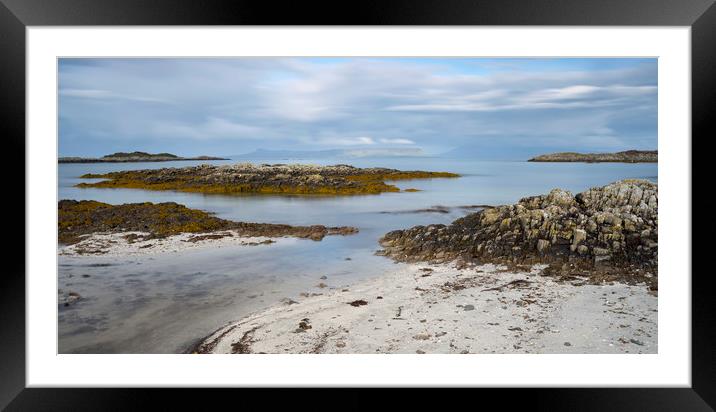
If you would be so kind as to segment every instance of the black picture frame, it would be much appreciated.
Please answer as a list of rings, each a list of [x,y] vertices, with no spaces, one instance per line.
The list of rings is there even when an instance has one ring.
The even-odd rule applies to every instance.
[[[138,25],[452,25],[691,26],[692,86],[692,164],[706,163],[707,151],[693,150],[693,144],[708,141],[707,127],[716,114],[716,7],[713,0],[529,0],[445,0],[438,2],[367,0],[360,2],[251,2],[247,1],[93,0],[0,0],[0,88],[1,92],[0,121],[7,158],[2,163],[9,193],[15,194],[10,210],[13,217],[3,220],[3,229],[14,234],[6,245],[5,268],[0,279],[0,406],[9,410],[129,410],[141,407],[168,409],[168,397],[185,408],[200,404],[204,410],[223,398],[237,396],[235,391],[213,390],[209,393],[186,390],[110,389],[25,389],[25,261],[25,228],[18,215],[26,216],[25,181],[18,178],[18,170],[25,170],[25,30],[27,26]],[[690,388],[556,389],[526,389],[524,393],[514,394],[512,389],[484,391],[470,396],[484,406],[497,399],[511,406],[524,405],[532,409],[623,410],[712,410],[716,404],[716,372],[714,320],[713,275],[706,270],[692,277],[692,384]],[[348,390],[342,395],[344,404],[364,408],[375,401]],[[418,399],[422,406],[449,407],[455,398],[437,398],[424,392]],[[710,243],[692,239],[692,257],[703,259]],[[290,392],[264,400],[264,408],[277,400],[299,401],[305,396]],[[708,202],[695,202],[692,197],[692,216],[709,216]],[[692,172],[692,189],[707,183],[705,175]],[[716,226],[711,218],[705,230],[712,233]],[[689,217],[684,217],[684,224],[692,225]],[[381,406],[391,406],[391,401],[384,401]]]

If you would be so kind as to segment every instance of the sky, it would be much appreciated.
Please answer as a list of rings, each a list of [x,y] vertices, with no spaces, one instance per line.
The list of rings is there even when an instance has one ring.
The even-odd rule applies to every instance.
[[[467,153],[472,156],[504,158],[558,151],[598,152],[657,148],[657,59],[570,58],[538,59],[482,58],[311,58],[70,58],[59,59],[59,156],[98,156],[119,151],[169,152],[184,156],[205,155],[229,156],[259,149],[299,150],[417,148],[429,155]]]

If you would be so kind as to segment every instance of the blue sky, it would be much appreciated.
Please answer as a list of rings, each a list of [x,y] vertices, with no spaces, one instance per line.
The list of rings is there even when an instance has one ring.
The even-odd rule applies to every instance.
[[[181,155],[234,155],[259,149],[320,150],[343,148],[420,148],[427,154],[463,151],[482,157],[510,157],[536,154],[547,151],[612,151],[630,149],[657,149],[657,59],[562,58],[546,59],[480,58],[313,58],[127,59],[59,59],[59,152],[61,156],[98,156],[117,151],[171,152]]]

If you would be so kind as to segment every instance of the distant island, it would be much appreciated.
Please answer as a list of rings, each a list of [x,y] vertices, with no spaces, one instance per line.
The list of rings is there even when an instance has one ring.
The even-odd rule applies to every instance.
[[[136,151],[131,153],[121,152],[115,153],[98,158],[66,157],[60,157],[58,160],[59,163],[93,163],[112,162],[116,163],[129,162],[152,162],[175,161],[204,160],[227,160],[229,159],[208,156],[188,157],[182,157],[169,153],[162,153],[152,154],[144,152]]]
[[[571,152],[564,152],[541,155],[527,160],[533,162],[610,162],[633,163],[654,163],[658,162],[658,151],[649,151],[629,150],[615,153],[599,153],[587,154]]]

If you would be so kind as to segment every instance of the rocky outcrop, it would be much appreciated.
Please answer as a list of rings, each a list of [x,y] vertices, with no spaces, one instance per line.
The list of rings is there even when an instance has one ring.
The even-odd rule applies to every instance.
[[[401,191],[398,187],[385,183],[386,180],[397,180],[445,177],[459,177],[457,174],[441,172],[410,171],[382,168],[358,168],[347,165],[319,166],[294,164],[256,165],[249,163],[221,166],[205,165],[182,168],[168,168],[115,172],[104,174],[85,174],[82,178],[97,178],[108,179],[99,182],[77,184],[78,187],[122,188],[136,188],[152,190],[173,190],[189,192],[216,193],[230,194],[235,193],[319,194],[372,194]]]
[[[442,262],[456,260],[478,263],[530,264],[545,263],[550,265],[546,272],[560,275],[587,274],[597,278],[645,281],[656,289],[658,238],[658,192],[656,184],[642,180],[623,180],[603,187],[593,188],[574,196],[568,191],[555,189],[546,195],[523,198],[517,204],[493,207],[465,216],[448,225],[417,226],[409,229],[389,232],[379,242],[384,249],[379,253],[400,261],[413,262],[417,261]]]
[[[149,233],[150,238],[159,238],[184,233],[209,233],[224,230],[236,230],[239,235],[249,237],[282,237],[287,236],[320,240],[327,235],[347,235],[357,233],[358,229],[351,227],[327,227],[322,225],[306,226],[294,226],[279,224],[236,222],[218,218],[204,211],[189,208],[173,202],[161,203],[142,203],[115,205],[92,201],[61,200],[58,204],[58,238],[60,243],[71,244],[79,242],[82,236],[97,233],[138,232]]]
[[[119,152],[98,158],[66,157],[60,157],[58,160],[59,163],[115,163],[138,162],[153,162],[176,161],[201,160],[229,160],[223,158],[207,156],[189,157],[180,157],[170,153],[163,153],[153,154],[136,151],[131,153]]]
[[[570,152],[565,152],[541,155],[528,160],[531,162],[610,162],[633,163],[653,163],[658,162],[658,151],[648,151],[630,150],[626,151],[613,153],[604,153],[586,154]]]

